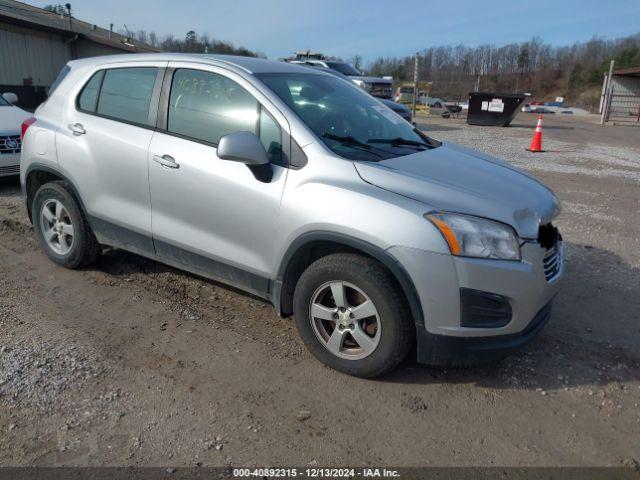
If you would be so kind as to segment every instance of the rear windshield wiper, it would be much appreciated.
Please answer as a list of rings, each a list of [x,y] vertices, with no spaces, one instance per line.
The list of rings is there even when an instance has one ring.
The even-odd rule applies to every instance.
[[[426,143],[398,137],[397,138],[389,139],[376,138],[367,140],[367,143],[372,143],[387,144],[395,146],[407,146],[418,147],[433,148],[433,146]]]

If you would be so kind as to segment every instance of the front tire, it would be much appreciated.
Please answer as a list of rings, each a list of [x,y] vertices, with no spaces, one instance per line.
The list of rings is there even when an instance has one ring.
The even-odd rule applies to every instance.
[[[353,376],[368,378],[381,375],[394,369],[407,355],[413,345],[415,332],[412,318],[403,295],[393,276],[379,263],[368,257],[356,254],[332,254],[317,260],[304,271],[297,284],[294,295],[294,317],[299,334],[307,347],[316,358],[330,367]]]
[[[36,235],[48,257],[54,262],[67,268],[75,269],[95,262],[101,252],[101,248],[89,226],[76,199],[71,192],[66,182],[60,181],[43,184],[35,194],[32,206],[32,218]]]

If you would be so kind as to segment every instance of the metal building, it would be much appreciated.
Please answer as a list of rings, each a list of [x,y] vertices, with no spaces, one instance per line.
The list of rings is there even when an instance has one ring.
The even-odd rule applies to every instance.
[[[65,12],[55,13],[13,0],[0,0],[0,93],[13,92],[19,96],[18,104],[24,108],[33,109],[46,98],[47,89],[55,79],[61,69],[69,60],[94,56],[114,54],[159,51],[152,46],[126,38],[116,33],[77,19]]]
[[[640,67],[634,67],[613,71],[609,83],[606,76],[603,88],[603,99],[601,111],[603,122],[618,123],[640,123]]]

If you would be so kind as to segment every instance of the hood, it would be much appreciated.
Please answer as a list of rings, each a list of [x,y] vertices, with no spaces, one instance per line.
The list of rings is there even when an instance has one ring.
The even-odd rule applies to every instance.
[[[30,118],[32,115],[25,111],[14,106],[0,106],[0,133],[8,133],[12,134],[20,132],[22,122],[28,118]]]
[[[355,162],[356,169],[364,181],[384,189],[425,203],[425,213],[431,210],[445,211],[469,214],[500,221],[513,227],[521,238],[536,239],[540,225],[549,222],[559,214],[560,206],[552,191],[532,176],[500,160],[464,147],[444,142],[440,147],[401,157],[375,162]]]
[[[367,83],[376,84],[387,84],[392,85],[392,80],[384,79],[379,77],[359,76],[349,76],[348,78],[352,80],[361,80]]]

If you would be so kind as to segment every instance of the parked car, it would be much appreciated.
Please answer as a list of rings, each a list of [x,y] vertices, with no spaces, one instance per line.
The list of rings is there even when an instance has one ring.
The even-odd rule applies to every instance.
[[[553,110],[543,107],[533,107],[535,108],[531,108],[530,113],[545,114],[553,114],[557,113]]]
[[[18,101],[18,97],[13,93],[5,93],[0,96],[0,177],[15,175],[19,175],[20,155],[21,147],[20,132],[22,123],[32,115],[14,105]]]
[[[444,108],[453,114],[458,114],[463,110],[462,106],[459,105],[455,103],[445,103]]]
[[[552,300],[563,278],[562,240],[552,221],[560,211],[553,192],[530,175],[488,155],[428,137],[354,85],[326,73],[291,64],[244,57],[160,53],[110,56],[72,61],[62,82],[24,125],[21,179],[27,210],[42,248],[54,263],[73,269],[95,262],[103,245],[121,248],[242,289],[269,300],[281,316],[293,315],[299,334],[313,355],[330,367],[360,377],[378,376],[396,367],[413,350],[421,363],[460,364],[500,358],[531,340],[549,319]]]
[[[407,106],[403,104],[398,103],[392,100],[383,98],[378,98],[378,100],[400,116],[408,122],[412,124],[413,117],[413,113],[411,109]],[[304,63],[311,68],[320,69],[325,72],[333,75],[343,79],[350,82],[350,78],[339,72],[330,68],[325,67],[316,64]]]
[[[291,60],[290,63],[299,63],[320,66],[334,70],[350,78],[353,82],[372,96],[387,99],[391,99],[393,95],[393,83],[391,79],[385,78],[366,76],[352,66],[346,63],[337,61],[312,59],[305,60]]]
[[[407,105],[397,103],[392,100],[386,99],[380,99],[380,101],[385,105],[396,113],[409,123],[412,123],[413,119],[413,114],[411,109]]]

